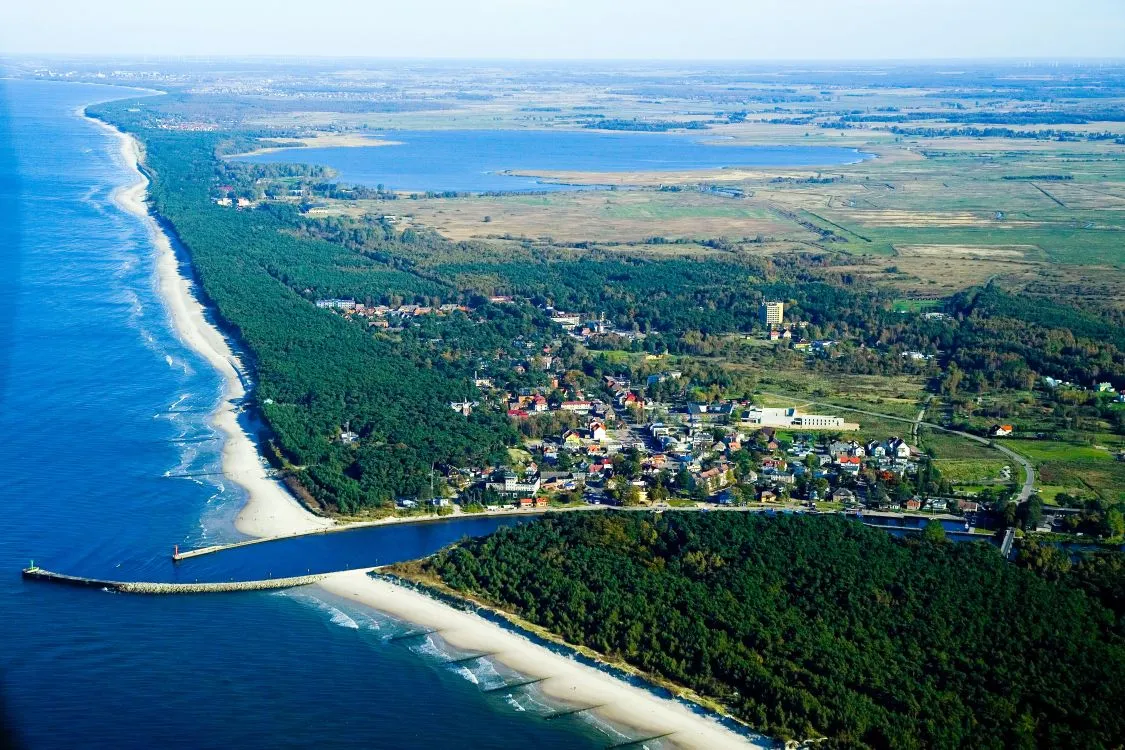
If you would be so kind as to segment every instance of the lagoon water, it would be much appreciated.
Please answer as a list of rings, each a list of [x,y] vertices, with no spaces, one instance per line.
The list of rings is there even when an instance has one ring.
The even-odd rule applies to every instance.
[[[735,145],[697,134],[540,130],[440,130],[436,131],[388,131],[381,136],[397,145],[286,149],[242,158],[255,163],[294,162],[325,165],[337,171],[341,182],[374,186],[382,184],[388,189],[409,191],[510,192],[570,190],[574,187],[528,177],[503,174],[505,170],[529,172],[572,171],[596,172],[675,171],[737,167],[823,167],[857,162],[870,156],[850,148],[818,146],[755,146]]]
[[[230,523],[243,498],[219,480],[167,478],[166,473],[213,473],[219,465],[219,442],[206,421],[220,394],[219,378],[174,336],[153,284],[153,248],[141,222],[116,209],[110,195],[131,176],[117,158],[117,142],[75,113],[85,103],[135,94],[127,89],[59,83],[0,81],[0,465],[4,465],[0,538],[0,683],[4,714],[19,743],[29,748],[274,747],[419,747],[560,748],[605,746],[611,735],[582,718],[542,721],[534,693],[484,693],[480,686],[500,678],[486,662],[469,671],[441,664],[440,643],[424,640],[408,646],[387,639],[408,627],[368,610],[334,601],[318,589],[185,597],[142,597],[24,582],[18,572],[31,559],[49,569],[109,577],[204,577],[300,565],[301,551],[288,548],[232,558],[224,572],[204,560],[177,570],[167,561],[172,545],[195,546],[236,539]],[[424,553],[462,534],[489,530],[479,523],[353,538],[346,553],[359,563]]]

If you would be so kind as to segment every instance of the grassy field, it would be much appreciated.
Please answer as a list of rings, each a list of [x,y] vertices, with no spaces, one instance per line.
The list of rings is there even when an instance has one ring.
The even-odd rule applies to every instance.
[[[978,486],[995,483],[1005,483],[1009,480],[1002,479],[1001,472],[1004,466],[1010,466],[1014,477],[1019,468],[1011,461],[1005,461],[993,459],[940,459],[935,461],[935,465],[943,477],[956,485],[973,485]]]
[[[761,390],[793,397],[805,401],[816,401],[910,419],[915,418],[926,396],[923,379],[904,376],[893,377],[853,375],[843,379],[804,370],[787,370],[783,372],[763,372],[760,378]],[[909,429],[909,424],[900,429]]]
[[[536,175],[569,182],[619,185],[616,191],[577,191],[538,196],[483,197],[382,202],[335,203],[329,210],[353,214],[394,212],[455,239],[515,237],[639,253],[709,254],[713,251],[696,243],[666,248],[641,243],[650,238],[759,240],[741,246],[749,254],[778,254],[813,251],[856,257],[860,262],[844,269],[900,291],[905,311],[992,278],[1014,289],[1055,290],[1125,305],[1125,146],[1111,141],[1065,141],[1018,138],[897,138],[883,128],[861,127],[838,131],[775,121],[787,115],[767,109],[743,123],[718,124],[691,136],[720,143],[842,145],[876,154],[878,158],[824,168],[770,168],[618,173],[558,172]],[[498,81],[501,98],[430,111],[351,114],[298,113],[269,121],[276,126],[330,126],[378,134],[381,128],[574,128],[594,113],[625,119],[699,119],[701,115],[672,115],[661,99],[624,95],[608,100],[579,83],[537,95]],[[856,91],[857,100],[931,109],[934,102],[914,90]],[[817,105],[826,117],[855,105],[844,95]],[[698,191],[699,184],[739,187],[745,197],[734,198]],[[1099,123],[1096,129],[1111,130],[1121,123]],[[674,184],[679,192],[658,190]]]
[[[483,197],[398,201],[390,208],[383,205],[370,205],[364,209],[374,214],[395,209],[419,224],[433,228],[454,240],[510,236],[536,239],[548,237],[557,242],[636,243],[654,237],[670,239],[747,238],[761,237],[801,242],[814,240],[813,234],[780,218],[762,206],[752,202],[695,191],[683,193],[638,190],[634,191],[578,191],[529,196]]]
[[[1012,463],[1004,455],[992,447],[946,432],[925,427],[919,430],[919,447],[924,450],[932,451],[936,459],[946,460],[976,462],[982,461],[997,462],[1002,466]],[[1018,476],[1018,468],[1013,466],[1013,474]]]
[[[901,312],[905,313],[912,312],[921,312],[933,308],[938,305],[938,300],[900,299],[896,299],[893,303],[893,309],[897,312]]]
[[[1006,446],[1030,458],[1035,465],[1039,483],[1052,499],[1060,492],[1083,496],[1096,495],[1108,501],[1125,500],[1125,462],[1117,460],[1115,454],[1108,447],[1052,441],[1013,440],[1004,442]]]

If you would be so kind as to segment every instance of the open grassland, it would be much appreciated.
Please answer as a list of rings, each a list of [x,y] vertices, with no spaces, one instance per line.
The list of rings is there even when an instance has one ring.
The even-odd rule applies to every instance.
[[[1063,290],[1110,303],[1125,304],[1125,148],[1108,144],[1052,143],[1034,150],[1011,150],[997,139],[979,139],[967,144],[942,144],[945,150],[924,152],[916,146],[877,144],[880,158],[821,170],[729,170],[675,173],[558,173],[545,176],[575,182],[619,184],[631,189],[561,193],[547,195],[432,199],[349,205],[347,211],[375,213],[394,211],[454,239],[514,237],[593,246],[624,245],[621,252],[654,252],[652,247],[639,245],[648,238],[761,240],[740,246],[747,253],[823,252],[856,259],[841,269],[899,289],[907,299],[933,299],[994,278],[1007,287],[1041,293]],[[739,199],[698,191],[699,183],[736,186],[744,192]],[[657,187],[678,184],[680,191],[659,191]],[[1067,179],[1023,179],[1054,175]]]
[[[369,208],[372,213],[400,211],[417,223],[435,229],[445,236],[456,240],[493,237],[550,238],[556,242],[637,243],[656,236],[667,239],[754,238],[779,238],[796,241],[812,241],[815,237],[811,232],[788,222],[761,206],[752,202],[696,192],[680,193],[649,191],[577,191],[539,195],[398,201],[395,206],[383,204]]]
[[[1061,492],[1083,496],[1096,495],[1113,503],[1125,498],[1125,462],[1118,460],[1109,446],[1080,444],[1055,441],[1011,440],[1003,442],[1006,446],[1030,458],[1035,465],[1039,483],[1050,489],[1051,497]]]
[[[770,393],[857,409],[914,420],[926,397],[923,379],[904,376],[851,375],[846,378],[802,370],[786,370],[782,372],[762,372],[759,379],[761,389]],[[778,400],[763,394],[762,399],[770,399],[769,406],[781,406],[786,404],[772,402]],[[853,416],[848,421],[862,421],[863,416]],[[899,432],[908,430],[910,425],[901,425]]]
[[[998,462],[1000,466],[1012,463],[1002,453],[990,446],[947,432],[923,426],[919,430],[919,447],[925,451],[932,452],[935,458],[945,460],[974,462],[979,461]],[[1013,475],[1018,477],[1018,467],[1013,467]]]
[[[937,459],[934,464],[944,478],[956,485],[983,485],[999,483],[1006,483],[1012,480],[1003,478],[1001,472],[1005,466],[1009,466],[1012,470],[1014,476],[1019,467],[1013,466],[1014,462],[990,459]]]

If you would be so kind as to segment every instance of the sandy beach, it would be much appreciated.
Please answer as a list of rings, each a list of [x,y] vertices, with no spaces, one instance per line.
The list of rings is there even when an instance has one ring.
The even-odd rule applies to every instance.
[[[241,364],[223,335],[207,318],[204,307],[197,298],[191,281],[182,274],[171,241],[150,213],[145,200],[148,181],[138,168],[141,154],[139,143],[131,136],[95,118],[87,118],[120,140],[120,157],[136,175],[136,181],[115,191],[114,201],[122,209],[144,220],[157,252],[156,265],[158,290],[165,303],[175,330],[184,343],[208,361],[223,377],[223,392],[219,405],[211,418],[211,424],[224,434],[222,468],[225,476],[246,491],[247,502],[236,518],[235,525],[238,531],[251,536],[274,536],[309,531],[334,525],[333,521],[314,515],[301,506],[279,481],[269,476],[256,444],[256,429],[251,415],[239,407],[245,391]]]
[[[228,155],[224,158],[232,159],[271,153],[296,148],[362,147],[376,147],[402,145],[402,142],[381,138],[377,136],[352,133],[322,133],[314,136],[289,139],[280,139],[288,145],[275,147],[265,147],[242,153]]]
[[[596,669],[537,645],[522,635],[505,629],[477,615],[455,609],[415,591],[368,576],[364,570],[330,574],[320,585],[332,594],[365,604],[395,617],[439,632],[440,637],[455,648],[486,653],[510,669],[533,678],[546,678],[536,686],[548,697],[575,707],[598,706],[596,713],[615,724],[631,727],[643,736],[669,735],[663,740],[679,747],[718,750],[723,748],[774,747],[768,739],[762,738],[757,742],[724,727],[717,721],[694,712],[679,702],[659,697]]]

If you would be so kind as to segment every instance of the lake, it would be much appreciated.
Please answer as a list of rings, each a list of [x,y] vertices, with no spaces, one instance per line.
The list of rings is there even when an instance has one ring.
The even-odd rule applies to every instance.
[[[513,192],[574,190],[573,186],[545,182],[536,178],[502,174],[505,170],[541,172],[572,171],[592,172],[677,171],[743,167],[827,167],[858,162],[872,156],[850,148],[819,146],[757,146],[735,145],[726,140],[694,134],[645,133],[580,130],[437,130],[433,131],[385,131],[379,136],[399,145],[286,149],[240,158],[251,163],[303,163],[325,165],[337,170],[339,182],[404,191]]]

